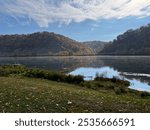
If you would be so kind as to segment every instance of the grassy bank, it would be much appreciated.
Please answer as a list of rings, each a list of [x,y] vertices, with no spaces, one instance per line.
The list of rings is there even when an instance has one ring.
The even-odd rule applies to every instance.
[[[82,76],[73,76],[65,75],[60,73],[43,70],[35,69],[29,69],[25,67],[21,66],[1,66],[0,69],[0,112],[150,112],[150,98],[149,93],[143,92],[139,92],[128,88],[128,82],[115,79],[110,79],[98,78],[93,81],[84,81]]]

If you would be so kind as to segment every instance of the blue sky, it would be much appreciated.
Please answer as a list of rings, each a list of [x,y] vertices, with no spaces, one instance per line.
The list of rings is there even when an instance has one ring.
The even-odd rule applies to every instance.
[[[150,0],[114,0],[98,0],[0,0],[0,34],[24,34],[36,32],[41,31],[46,31],[58,33],[69,37],[79,41],[100,40],[105,41],[109,41],[114,39],[118,35],[124,32],[129,29],[134,29],[147,24],[150,23]]]

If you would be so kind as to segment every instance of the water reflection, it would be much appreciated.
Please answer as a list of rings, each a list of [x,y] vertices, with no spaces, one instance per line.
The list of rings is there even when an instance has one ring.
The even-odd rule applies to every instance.
[[[0,65],[5,64],[21,64],[25,65],[29,67],[35,67],[48,69],[59,70],[69,69],[69,71],[72,71],[77,68],[82,67],[89,67],[98,68],[107,66],[112,67],[120,72],[128,72],[137,73],[150,74],[150,56],[49,56],[45,57],[0,57]]]
[[[45,57],[0,57],[0,65],[13,64],[19,64],[24,65],[31,68],[42,68],[50,70],[54,70],[61,71],[66,70],[71,71],[81,66],[89,66],[92,62],[93,64],[93,57],[88,57],[84,56],[86,57],[74,56],[49,56]]]
[[[127,79],[130,83],[130,87],[128,88],[136,89],[137,90],[146,91],[150,92],[150,85],[147,85],[149,84],[145,82],[141,82],[140,80],[135,79],[129,80],[131,79]]]
[[[100,68],[79,68],[71,72],[70,74],[75,75],[83,75],[85,80],[92,80],[94,79],[96,75],[98,75],[102,77],[108,78],[112,78],[114,77],[118,79],[126,80],[130,82],[130,86],[129,87],[133,89],[144,91],[149,91],[150,93],[150,85],[148,85],[148,83],[140,81],[141,80],[133,79],[129,79],[122,75],[121,72],[118,71],[111,67],[102,67]]]
[[[122,78],[121,74],[120,76],[118,71],[113,69],[114,68],[109,67],[95,68],[87,68],[81,67],[83,68],[79,68],[71,72],[70,74],[75,75],[83,75],[85,78],[85,80],[93,80],[95,77],[97,75],[101,77],[110,78],[116,77],[120,79]]]

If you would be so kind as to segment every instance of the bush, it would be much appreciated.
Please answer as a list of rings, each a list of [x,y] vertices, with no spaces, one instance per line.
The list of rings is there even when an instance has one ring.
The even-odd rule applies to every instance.
[[[73,76],[71,75],[67,75],[65,78],[65,82],[70,83],[74,82],[73,81]]]
[[[77,75],[79,76],[74,76],[74,81],[73,79],[74,83],[79,84],[84,81],[84,80],[83,76]]]
[[[79,84],[84,81],[83,76],[77,75],[79,76],[67,75],[65,77],[65,82],[70,83]]]
[[[3,65],[5,66],[0,66],[0,76],[8,76],[14,74],[20,74],[24,73],[27,69],[26,67],[19,65]]]
[[[139,95],[143,98],[149,97],[150,95],[150,93],[148,92],[141,92],[141,95]]]
[[[92,86],[90,81],[84,81],[86,82],[82,82],[79,84],[83,87],[91,88]]]
[[[121,89],[119,87],[115,87],[114,90],[117,95],[118,95],[122,94]]]
[[[95,87],[102,88],[105,86],[99,83],[94,84],[97,86]]]
[[[118,80],[114,77],[110,80],[114,83],[118,82],[116,81]]]
[[[124,93],[128,93],[128,88],[122,87],[120,87],[120,89],[121,93],[126,94]]]
[[[79,76],[67,75],[60,73],[46,70],[38,69],[29,69],[23,66],[19,65],[7,65],[5,66],[0,66],[0,76],[7,76],[19,74],[19,75],[29,77],[36,78],[49,79],[47,80],[57,81],[75,84],[81,84],[79,83],[84,82],[83,76],[77,75]]]

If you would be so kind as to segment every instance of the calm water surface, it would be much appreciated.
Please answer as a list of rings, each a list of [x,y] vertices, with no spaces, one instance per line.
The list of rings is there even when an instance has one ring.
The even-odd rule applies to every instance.
[[[78,75],[79,74],[85,76],[85,80],[93,79],[97,72],[101,76],[110,78],[114,77],[121,78],[128,80],[131,84],[130,87],[134,89],[142,90],[146,91],[150,91],[150,56],[80,56],[60,57],[56,56],[58,57],[52,56],[54,57],[6,57],[1,57],[0,60],[0,65],[9,64],[20,64],[33,68],[33,67],[40,68],[48,69],[50,70],[65,71],[69,72],[74,75]]]

